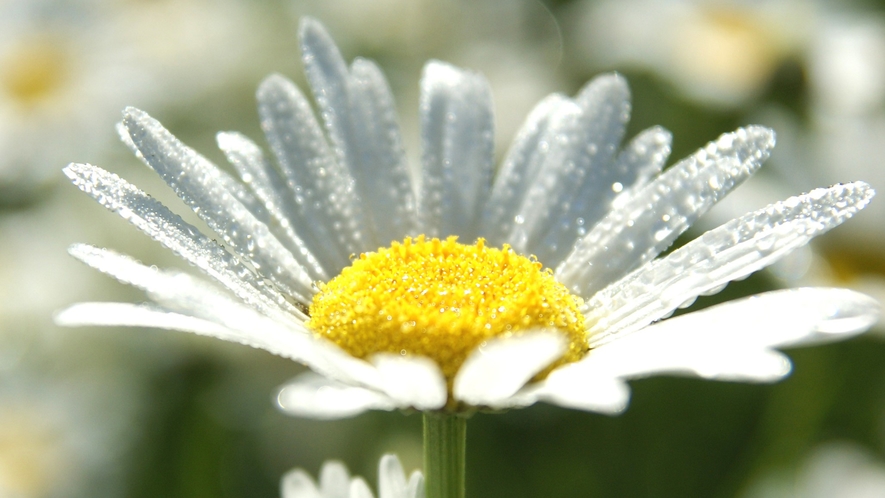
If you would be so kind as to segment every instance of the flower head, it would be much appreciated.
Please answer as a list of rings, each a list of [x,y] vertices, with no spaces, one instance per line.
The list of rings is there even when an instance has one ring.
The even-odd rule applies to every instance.
[[[626,379],[661,373],[683,373],[714,379],[773,381],[789,373],[790,361],[775,348],[847,336],[864,330],[877,319],[877,303],[860,294],[840,289],[798,289],[763,294],[662,321],[676,309],[762,268],[853,215],[869,202],[874,192],[862,181],[818,190],[760,209],[713,230],[662,258],[656,257],[718,200],[757,169],[775,144],[772,130],[751,126],[725,135],[661,173],[669,152],[670,133],[655,126],[620,147],[630,109],[627,85],[618,74],[596,77],[574,99],[554,94],[536,105],[495,175],[491,92],[482,76],[436,61],[428,63],[421,80],[422,170],[414,179],[405,160],[390,91],[376,64],[359,58],[348,67],[321,24],[308,19],[300,25],[303,59],[324,127],[296,86],[278,75],[267,78],[258,89],[259,114],[274,160],[242,134],[220,133],[217,142],[239,175],[238,180],[186,146],[141,110],[125,110],[121,137],[220,237],[223,246],[126,181],[93,165],[72,164],[64,171],[78,187],[204,272],[214,283],[178,271],[156,270],[108,250],[77,244],[71,254],[121,281],[144,289],[155,304],[81,303],[57,314],[58,323],[145,326],[188,331],[255,346],[306,364],[315,372],[298,377],[279,392],[279,404],[291,413],[322,418],[346,417],[369,409],[407,408],[452,411],[523,406],[539,401],[612,414],[625,409],[629,395]]]
[[[370,498],[374,496],[365,481],[359,477],[351,478],[346,467],[342,463],[335,461],[327,461],[320,470],[319,486],[305,471],[296,468],[283,477],[281,485],[281,494],[283,498]],[[382,457],[379,463],[379,489],[378,498],[424,498],[424,480],[420,471],[414,471],[407,480],[401,464],[395,455],[387,454]]]

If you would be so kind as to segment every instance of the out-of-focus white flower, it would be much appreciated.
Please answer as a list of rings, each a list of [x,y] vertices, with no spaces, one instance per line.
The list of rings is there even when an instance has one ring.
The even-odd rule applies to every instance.
[[[293,470],[286,474],[282,480],[281,489],[282,498],[370,498],[374,496],[366,482],[360,477],[351,478],[346,467],[341,462],[327,461],[320,471],[319,486],[307,473],[300,469]],[[403,468],[395,455],[387,454],[380,459],[378,478],[379,483],[378,498],[421,498],[425,497],[423,476],[420,471],[414,471],[407,481]]]
[[[176,271],[157,270],[106,249],[77,244],[69,251],[90,266],[146,291],[155,304],[80,303],[57,314],[58,324],[151,326],[198,333],[254,346],[306,364],[316,372],[301,376],[281,390],[278,402],[290,413],[321,418],[347,417],[368,409],[468,410],[525,406],[538,401],[611,414],[625,409],[629,398],[628,379],[662,373],[692,374],[703,378],[768,382],[785,377],[792,366],[778,348],[843,338],[865,330],[878,318],[878,305],[867,296],[841,289],[800,289],[764,294],[659,322],[680,308],[764,267],[852,216],[872,199],[873,191],[862,182],[814,190],[737,218],[661,258],[655,258],[719,199],[757,170],[775,143],[772,131],[755,125],[725,135],[661,173],[670,145],[670,133],[654,126],[620,148],[630,108],[626,81],[614,74],[593,79],[574,99],[553,94],[535,107],[494,176],[492,103],[489,86],[480,75],[436,61],[427,64],[421,83],[422,171],[420,182],[409,176],[388,84],[374,63],[359,58],[348,67],[326,31],[309,18],[301,26],[303,61],[325,125],[325,133],[298,87],[276,74],[263,82],[258,93],[262,125],[276,160],[273,164],[252,141],[237,133],[219,133],[219,145],[241,177],[237,180],[189,148],[142,111],[127,108],[122,127],[124,140],[224,242],[222,246],[123,179],[91,164],[72,164],[64,171],[79,188],[209,275],[217,284]]]
[[[816,3],[793,0],[780,0],[772,2],[728,0],[604,0],[599,2],[587,0],[578,4],[566,18],[577,61],[585,61],[594,68],[632,66],[653,71],[674,84],[689,97],[711,104],[728,106],[739,105],[760,92],[781,63],[800,48],[818,13]]]
[[[125,57],[107,37],[106,25],[92,12],[72,3],[44,1],[10,1],[0,5],[0,202],[19,202],[57,174],[57,167],[73,154],[80,157],[91,157],[111,135],[101,129],[112,112],[122,101],[122,97],[139,86],[137,81],[126,81]]]
[[[880,113],[885,102],[885,20],[878,15],[843,14],[829,17],[819,23],[805,53],[808,63],[808,82],[810,87],[813,118],[818,119],[834,116],[855,116],[859,117]]]
[[[873,14],[843,13],[837,16],[820,18],[813,36],[804,49],[803,58],[807,61],[810,96],[807,124],[800,124],[797,119],[786,112],[770,108],[760,113],[759,120],[778,130],[779,146],[773,154],[769,170],[749,180],[746,186],[717,205],[710,213],[709,224],[724,221],[762,202],[769,202],[790,192],[844,179],[862,178],[876,188],[885,188],[885,169],[880,158],[885,155],[885,19]],[[775,274],[787,285],[830,285],[835,282],[863,291],[885,303],[885,278],[882,274],[885,260],[876,248],[885,243],[885,205],[875,203],[854,223],[848,225],[840,237],[824,239],[826,254],[808,248],[788,258],[787,264],[775,267]]]
[[[254,37],[244,36],[249,25],[245,6],[239,3],[192,0],[150,2],[99,0],[11,0],[0,4],[0,204],[22,202],[58,176],[58,168],[74,157],[95,162],[113,135],[107,126],[115,121],[119,108],[127,104],[153,105],[179,97],[192,97],[199,91],[215,85],[246,59],[245,53]]]
[[[885,496],[885,464],[862,448],[850,443],[829,443],[818,448],[814,452],[795,474],[777,474],[771,475],[752,485],[742,498],[876,498]]]
[[[124,45],[131,60],[140,66],[153,100],[160,102],[180,103],[206,91],[219,87],[242,73],[249,73],[250,64],[261,58],[259,48],[268,34],[266,19],[261,18],[257,8],[248,1],[238,0],[155,0],[147,2],[136,0],[92,0],[98,2],[99,7],[110,12],[109,27],[112,39]]]
[[[125,401],[110,404],[106,398],[111,390],[103,379],[70,378],[66,380],[30,374],[23,368],[3,369],[0,379],[0,496],[18,498],[104,496],[119,496],[122,484],[122,463],[130,443],[123,428],[131,413]]]

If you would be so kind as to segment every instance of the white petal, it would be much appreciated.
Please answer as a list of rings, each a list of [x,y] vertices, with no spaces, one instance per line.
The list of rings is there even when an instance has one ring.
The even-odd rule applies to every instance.
[[[448,393],[445,378],[436,363],[425,357],[404,356],[386,353],[380,353],[372,356],[371,361],[376,367],[380,376],[382,389],[389,396],[401,407],[412,407],[422,411],[439,409],[445,405]]]
[[[653,178],[659,174],[669,154],[671,135],[663,128],[656,127],[640,132],[616,158],[611,158],[599,168],[603,172],[591,174],[582,190],[571,200],[564,200],[562,212],[554,215],[549,222],[549,229],[532,251],[546,266],[556,268],[571,251],[579,239],[605,215],[611,210],[623,205]]]
[[[526,332],[517,336],[492,339],[472,352],[460,368],[454,380],[453,393],[456,399],[477,406],[496,406],[503,403],[535,375],[561,356],[565,351],[567,344],[562,334],[552,331]]]
[[[631,378],[661,373],[691,374],[710,379],[769,382],[780,379],[790,372],[790,362],[785,356],[772,349],[813,343],[847,337],[864,331],[878,319],[879,304],[870,297],[847,289],[805,288],[776,291],[729,302],[660,322],[637,332],[620,337],[591,351],[581,363],[590,370],[604,371],[613,376]]]
[[[219,323],[231,328],[255,328],[261,323],[268,320],[267,317],[233,300],[212,284],[185,273],[172,270],[161,270],[155,267],[148,267],[127,256],[105,249],[98,248],[84,244],[75,244],[68,249],[70,254],[90,266],[117,279],[123,283],[135,286],[147,292],[151,299],[170,310],[184,313]],[[307,317],[302,314],[296,316],[280,313],[275,319],[283,323],[294,326],[300,326]]]
[[[760,127],[747,127],[722,136],[693,155],[670,168],[624,204],[608,214],[577,244],[574,250],[556,270],[556,278],[577,294],[588,296],[623,276],[633,269],[651,260],[674,241],[684,230],[732,188],[750,176],[767,156],[774,144],[773,131]]]
[[[638,170],[623,170],[617,166],[629,166],[629,163],[617,163],[617,153],[629,119],[630,95],[626,81],[616,73],[597,77],[585,86],[575,99],[582,110],[572,155],[558,177],[550,183],[550,187],[536,188],[547,183],[543,172],[536,187],[530,192],[520,211],[526,220],[523,226],[530,226],[536,217],[538,230],[533,234],[527,233],[529,243],[525,248],[525,253],[534,254],[549,267],[555,267],[572,249],[576,240],[609,211],[612,200],[618,195],[617,184],[622,189],[635,181]]]
[[[264,205],[269,217],[268,226],[290,252],[298,252],[303,243],[323,268],[325,275],[336,275],[340,270],[342,260],[347,261],[347,257],[333,239],[318,239],[317,232],[324,235],[331,224],[328,220],[317,216],[303,216],[295,194],[281,175],[265,158],[261,149],[244,135],[234,132],[223,132],[216,135],[217,143],[229,161],[237,170],[241,179]],[[304,202],[312,206],[317,204],[311,199]],[[302,199],[305,192],[313,192],[313,189],[302,189]],[[328,197],[326,202],[333,203]]]
[[[634,179],[632,183],[620,181],[620,186],[612,185],[613,191],[623,187],[621,194],[612,199],[612,207],[622,207],[627,201],[660,174],[671,151],[672,134],[667,130],[657,125],[641,132],[635,137],[631,141],[618,156],[615,167],[618,171],[633,172]]]
[[[241,184],[236,181],[223,171],[218,171],[219,182],[257,218],[266,223],[268,220],[268,214],[264,207],[252,193]],[[115,127],[120,139],[141,162],[153,170],[153,167],[134,141],[129,130],[124,122],[118,122]],[[188,152],[197,157],[199,161],[209,161],[192,150]],[[151,160],[155,161],[156,157]]]
[[[603,75],[589,82],[576,99],[579,112],[570,119],[565,120],[550,145],[551,151],[516,214],[521,219],[515,226],[508,240],[519,253],[536,255],[543,261],[553,260],[556,250],[542,244],[543,237],[552,227],[553,222],[563,213],[570,218],[572,209],[584,197],[597,197],[598,204],[589,203],[581,206],[588,212],[582,214],[596,220],[608,210],[606,197],[614,198],[610,185],[615,181],[608,177],[614,173],[610,163],[617,151],[629,116],[629,90],[624,79],[617,75]]]
[[[324,28],[315,20],[303,17],[300,28],[302,55],[306,73],[337,156],[355,178],[358,194],[365,204],[378,242],[385,246],[394,240],[400,240],[406,235],[417,235],[417,223],[415,197],[401,142],[401,136],[390,90],[386,81],[373,63],[365,60],[356,60],[349,71],[339,51]]]
[[[553,94],[540,101],[532,110],[513,141],[498,172],[494,177],[493,187],[484,207],[479,231],[487,240],[490,246],[499,247],[507,241],[506,237],[512,229],[517,211],[543,163],[555,133],[550,131],[554,121],[553,117],[560,106],[568,105],[578,112],[578,107],[563,95]]]
[[[322,344],[314,340],[308,335],[276,326],[269,320],[257,321],[244,330],[230,328],[216,321],[182,314],[149,306],[129,303],[101,302],[88,302],[75,304],[57,313],[54,318],[57,324],[63,326],[113,326],[146,327],[188,332],[258,348],[309,365],[324,373],[338,374],[334,376],[352,382],[352,376],[338,373],[338,369],[330,367]],[[373,380],[371,376],[366,379],[367,383]]]
[[[355,477],[357,478],[352,479],[350,486],[349,493],[349,498],[374,498],[371,490],[365,480],[360,477]]]
[[[54,320],[57,325],[71,327],[92,325],[103,326],[121,326],[152,327],[173,330],[191,332],[201,335],[216,337],[239,343],[246,343],[246,339],[241,337],[238,332],[211,321],[146,306],[129,303],[99,302],[87,302],[75,304],[55,314]]]
[[[421,472],[416,470],[411,475],[408,483],[407,498],[425,498],[425,487],[423,475]]]
[[[300,469],[295,469],[285,474],[281,481],[281,492],[282,498],[324,498],[320,493],[313,479],[307,473]]]
[[[328,461],[323,464],[320,473],[320,487],[323,498],[348,498],[350,487],[350,476],[346,467],[343,463],[335,461]]]
[[[91,266],[124,282],[143,289],[166,310],[148,309],[160,318],[149,321],[126,322],[148,312],[133,304],[138,311],[131,317],[126,316],[125,304],[119,303],[94,303],[95,308],[79,309],[77,323],[70,321],[64,325],[120,325],[158,327],[163,328],[169,319],[167,311],[182,312],[187,318],[201,319],[221,327],[214,332],[172,327],[174,329],[195,332],[256,347],[307,365],[322,374],[349,384],[376,387],[380,385],[380,378],[376,369],[364,361],[354,358],[330,343],[316,339],[300,320],[283,314],[273,319],[232,300],[207,283],[183,273],[146,267],[126,256],[84,245],[74,245],[71,250],[73,254]],[[117,307],[119,318],[110,319],[104,305]],[[71,317],[70,312],[66,311],[64,316]]]
[[[563,407],[587,411],[614,415],[623,412],[628,405],[630,394],[629,386],[622,380],[604,371],[591,371],[578,363],[564,366],[554,371],[538,385],[529,387],[514,397],[515,406],[524,406],[540,400]]]
[[[336,160],[307,100],[292,82],[278,75],[271,75],[262,82],[257,93],[262,128],[285,178],[289,194],[297,203],[297,211],[291,219],[295,230],[314,233],[314,240],[319,241],[332,237],[346,261],[339,261],[337,267],[348,265],[347,255],[365,251],[367,246],[378,246],[367,227],[368,223],[355,190],[355,180],[347,168]],[[330,274],[337,274],[341,269],[333,269]]]
[[[814,191],[776,203],[732,221],[706,233],[665,257],[641,268],[595,295],[585,303],[587,321],[593,324],[588,330],[592,344],[602,344],[615,334],[628,333],[665,316],[681,305],[702,294],[714,292],[730,281],[750,274],[774,262],[794,249],[805,244],[812,238],[843,222],[867,204],[874,193],[866,183],[858,182]]]
[[[396,408],[394,401],[385,395],[369,389],[341,384],[311,372],[307,372],[292,380],[281,388],[277,395],[277,404],[285,412],[291,415],[319,419],[334,419],[349,418],[369,410],[392,410]]]
[[[232,193],[233,185],[238,185],[232,178],[203,157],[179,141],[158,122],[142,111],[128,107],[124,114],[124,123],[133,141],[151,166],[187,205],[241,257],[251,262],[264,276],[285,288],[306,295],[310,295],[311,281],[318,279],[328,279],[319,264],[303,243],[299,244],[299,251],[292,253],[282,245],[265,223],[255,217]]]
[[[117,176],[98,167],[82,164],[71,164],[63,170],[76,186],[94,198],[105,207],[115,212],[154,239],[219,282],[248,304],[265,314],[275,316],[285,311],[297,314],[296,308],[288,303],[280,293],[266,284],[261,277],[235,259],[214,241],[200,233],[198,229],[184,221],[159,202]]]
[[[407,498],[407,484],[404,471],[400,462],[396,456],[392,454],[385,454],[381,459],[379,465],[379,498]]]
[[[420,210],[423,233],[436,237],[458,236],[467,243],[477,238],[477,218],[483,203],[488,196],[494,167],[494,150],[492,97],[488,82],[479,74],[463,70],[439,61],[430,61],[424,68],[421,80],[422,191]]]

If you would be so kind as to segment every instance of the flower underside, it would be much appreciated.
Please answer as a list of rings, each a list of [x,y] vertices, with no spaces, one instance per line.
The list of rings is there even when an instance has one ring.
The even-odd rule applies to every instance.
[[[427,240],[421,235],[373,252],[362,254],[337,277],[321,286],[310,307],[309,326],[317,335],[333,342],[355,357],[364,358],[379,352],[426,356],[438,363],[450,386],[459,368],[470,353],[488,339],[540,328],[561,330],[569,339],[568,349],[556,365],[577,360],[588,350],[583,317],[579,310],[582,300],[571,294],[538,261],[516,254],[507,244],[501,249],[486,247],[482,238],[472,245],[459,244],[454,237]]]

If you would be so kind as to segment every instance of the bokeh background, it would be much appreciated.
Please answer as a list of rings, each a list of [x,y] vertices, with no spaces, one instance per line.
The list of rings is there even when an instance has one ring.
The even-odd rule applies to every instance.
[[[709,213],[689,236],[770,202],[820,186],[862,179],[885,191],[885,1],[427,0],[0,0],[0,497],[275,497],[281,475],[297,465],[316,475],[322,461],[336,457],[374,484],[378,457],[396,451],[409,471],[421,465],[420,416],[400,413],[373,413],[342,421],[320,422],[288,418],[274,408],[275,389],[303,368],[261,351],[173,332],[136,329],[59,329],[52,324],[52,312],[80,300],[144,300],[143,295],[86,268],[65,254],[69,243],[86,242],[128,253],[152,265],[182,267],[180,261],[67,183],[59,170],[70,161],[95,163],[119,174],[184,214],[188,209],[117,141],[114,127],[125,104],[148,110],[184,141],[220,164],[225,162],[213,142],[217,130],[238,130],[261,142],[253,91],[264,76],[276,71],[304,85],[297,45],[297,18],[311,14],[326,24],[348,60],[360,54],[377,60],[391,80],[410,157],[418,162],[418,80],[424,60],[437,58],[480,71],[489,79],[495,96],[499,158],[532,105],[552,91],[573,94],[595,74],[618,70],[630,81],[634,105],[628,136],[657,123],[675,133],[671,163],[723,133],[752,122],[774,127],[779,146],[762,171]],[[468,495],[476,497],[788,497],[885,496],[885,326],[841,344],[790,351],[796,370],[786,381],[768,386],[658,378],[636,381],[630,410],[615,418],[541,405],[503,414],[476,414],[468,424]],[[694,309],[739,296],[784,286],[833,285],[853,287],[885,300],[885,199],[876,199],[861,215],[782,263],[696,303]]]

